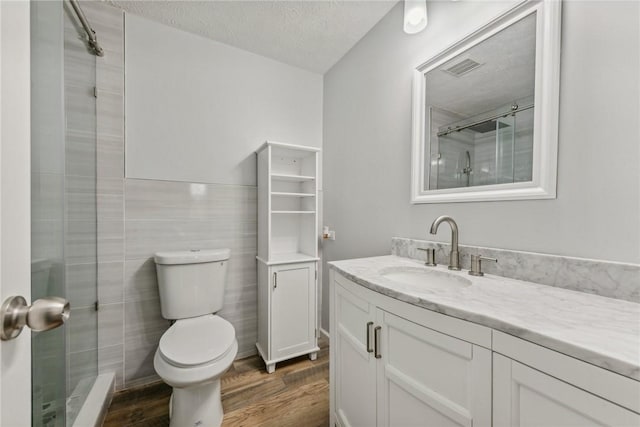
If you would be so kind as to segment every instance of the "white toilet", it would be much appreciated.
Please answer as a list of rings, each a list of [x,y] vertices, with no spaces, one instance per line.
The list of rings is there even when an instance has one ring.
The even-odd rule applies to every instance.
[[[161,337],[154,359],[154,366],[157,373],[173,390],[170,406],[170,427],[217,427],[221,425],[223,417],[220,392],[220,378],[231,365],[237,353],[238,347],[234,328],[229,322],[215,314],[222,308],[227,271],[227,263],[230,253],[229,249],[207,250],[157,253],[154,257],[158,278],[162,317],[176,321]]]

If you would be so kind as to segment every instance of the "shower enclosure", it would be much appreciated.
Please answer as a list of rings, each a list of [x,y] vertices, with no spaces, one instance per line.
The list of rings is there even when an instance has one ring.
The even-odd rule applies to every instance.
[[[71,305],[71,315],[65,327],[42,333],[32,332],[32,426],[72,426],[98,376],[97,283],[96,152],[96,101],[94,94],[96,75],[96,57],[87,45],[87,34],[71,4],[66,1],[31,1],[31,162],[32,300],[51,295],[67,298]]]
[[[441,189],[532,181],[532,161],[534,108],[532,99],[522,100],[479,115],[463,119],[451,120],[454,116],[451,112],[431,110],[431,120],[435,123],[439,123],[431,145],[429,189]]]

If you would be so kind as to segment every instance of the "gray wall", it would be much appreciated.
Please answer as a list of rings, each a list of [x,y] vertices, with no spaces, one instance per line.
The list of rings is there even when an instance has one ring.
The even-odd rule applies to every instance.
[[[66,296],[73,307],[67,329],[68,370],[67,396],[76,395],[75,401],[83,401],[76,396],[86,395],[98,372],[97,359],[97,314],[95,310],[97,271],[96,146],[96,100],[92,93],[96,80],[96,63],[93,56],[87,50],[82,35],[82,28],[78,26],[71,8],[65,4],[64,11],[64,83],[65,136],[64,247]],[[79,409],[72,406],[68,412],[70,423]]]
[[[126,84],[126,177],[137,178],[227,184],[256,185],[256,166],[254,150],[266,139],[320,147],[322,143],[322,75],[307,71],[127,13],[125,21]]]
[[[84,8],[106,52],[97,64],[98,172],[98,289],[100,304],[98,320],[98,352],[100,373],[116,372],[116,388],[128,388],[158,380],[153,367],[153,357],[160,338],[169,325],[161,316],[153,253],[158,251],[229,247],[231,252],[224,308],[220,314],[234,325],[239,344],[238,358],[254,354],[257,330],[256,262],[257,246],[257,191],[253,167],[234,184],[174,180],[168,174],[150,179],[125,178],[125,99],[130,95],[124,79],[126,64],[123,14],[120,10],[97,2],[86,2]],[[307,128],[309,145],[321,143],[321,114],[322,78],[282,64],[312,80],[311,90],[318,105],[305,111],[315,123]],[[245,146],[214,138],[208,142],[214,146],[238,149],[230,158],[245,157],[255,166],[254,154]],[[297,116],[284,116],[273,126],[291,134],[291,129],[301,129]],[[143,161],[160,163],[159,153],[147,146]],[[172,143],[193,153],[192,139],[186,138]],[[256,150],[269,135],[263,135],[251,143]],[[154,109],[171,102],[160,94]],[[243,133],[256,131],[250,121],[244,124]],[[271,78],[287,80],[292,76],[275,74]],[[180,101],[180,108],[187,110],[194,107]],[[203,122],[217,119],[206,116],[198,116]],[[253,102],[250,96],[242,96],[246,103]],[[170,54],[166,58],[168,68],[171,59]],[[134,125],[127,116],[127,126]],[[243,93],[243,88],[237,88],[236,93]],[[234,165],[224,164],[230,171]],[[226,66],[233,66],[227,57]],[[170,34],[179,30],[166,29]],[[256,57],[270,63],[274,61]],[[195,64],[185,63],[184,68]],[[282,80],[273,86],[283,85]],[[216,94],[208,94],[213,100]]]
[[[65,117],[77,115],[77,104],[65,104],[65,55],[65,44],[71,41],[65,32],[63,4],[59,2],[34,2],[31,6],[31,44],[31,194],[31,300],[53,295],[68,296],[73,302],[73,315],[77,314],[76,305],[77,299],[72,297],[71,289],[66,288],[65,271],[78,265],[67,265],[65,258],[65,219],[66,209],[70,206],[64,202],[70,194],[65,194],[67,175],[65,167]],[[75,351],[78,343],[64,338],[69,336],[69,328],[59,328],[45,333],[33,332],[31,341],[33,393],[32,416],[34,426],[41,426],[45,417],[64,417],[67,396],[79,380],[75,374],[92,368],[97,373],[96,357],[92,363],[69,364],[80,352],[67,351],[67,342]],[[73,172],[77,163],[69,165],[69,172]],[[79,62],[79,69],[85,68],[86,63]]]
[[[338,240],[324,244],[325,261],[390,253],[391,236],[427,238],[429,225],[438,215],[451,214],[459,223],[461,243],[473,245],[636,263],[640,262],[640,198],[639,148],[640,2],[584,1],[563,2],[559,138],[558,195],[556,200],[410,205],[411,88],[412,70],[423,61],[498,13],[506,5],[494,2],[429,2],[429,28],[419,35],[409,36],[402,33],[402,6],[401,2],[324,76],[324,222],[336,230]],[[323,327],[328,329],[328,303],[323,308]],[[444,228],[435,239],[448,242],[449,234]],[[328,287],[325,279],[324,301],[328,301]]]

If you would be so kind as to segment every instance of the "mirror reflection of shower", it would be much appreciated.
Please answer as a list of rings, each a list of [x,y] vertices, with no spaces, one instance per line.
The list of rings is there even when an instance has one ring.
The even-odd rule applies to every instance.
[[[467,149],[466,154],[466,164],[462,172],[466,175],[466,187],[470,186],[470,176],[472,171],[471,164],[471,160],[470,153]]]
[[[517,100],[493,110],[469,117],[464,117],[459,114],[435,107],[431,107],[431,118],[433,133],[431,148],[431,164],[429,180],[429,189],[443,189],[530,181],[532,177],[532,157],[534,105],[532,96]]]

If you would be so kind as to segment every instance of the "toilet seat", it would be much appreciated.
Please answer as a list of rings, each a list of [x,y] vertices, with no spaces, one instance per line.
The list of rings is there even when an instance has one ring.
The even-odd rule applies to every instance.
[[[224,358],[232,348],[235,341],[235,331],[232,325],[224,319],[215,315],[208,315],[199,317],[177,320],[161,337],[158,349],[160,356],[168,363],[177,367],[190,368],[213,363]]]

